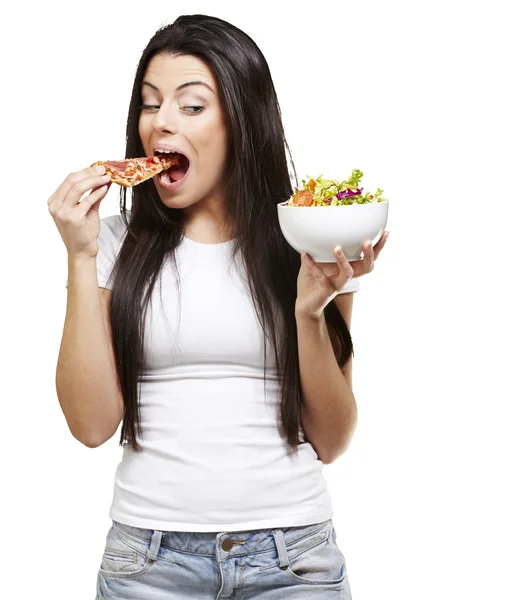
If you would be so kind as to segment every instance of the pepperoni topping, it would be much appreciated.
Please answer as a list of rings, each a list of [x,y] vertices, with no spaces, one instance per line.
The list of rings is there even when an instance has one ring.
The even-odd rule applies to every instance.
[[[120,171],[124,170],[128,167],[129,163],[127,160],[123,160],[125,161],[104,161],[104,165]]]

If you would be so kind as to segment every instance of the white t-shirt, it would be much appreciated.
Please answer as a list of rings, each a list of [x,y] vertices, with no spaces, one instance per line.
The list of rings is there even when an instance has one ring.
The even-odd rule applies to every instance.
[[[110,518],[132,526],[160,530],[215,532],[306,525],[321,522],[333,516],[331,498],[322,472],[323,466],[311,444],[305,442],[301,428],[299,451],[293,457],[277,429],[278,385],[272,348],[268,342],[266,397],[264,391],[263,336],[238,259],[230,268],[232,243],[202,244],[185,237],[176,252],[181,280],[180,324],[178,294],[172,261],[168,258],[154,288],[145,323],[147,358],[141,378],[142,385],[140,398],[142,438],[138,438],[143,451],[137,455],[126,443],[116,473]],[[126,232],[120,214],[101,219],[98,241],[97,270],[99,287],[113,287],[107,280]],[[351,280],[343,291],[357,291],[359,283]]]

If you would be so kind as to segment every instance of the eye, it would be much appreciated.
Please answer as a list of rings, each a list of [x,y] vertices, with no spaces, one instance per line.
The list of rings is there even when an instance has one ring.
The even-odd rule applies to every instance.
[[[205,108],[202,106],[186,106],[182,108],[186,112],[187,112],[192,115],[199,114]],[[140,110],[147,109],[145,110],[157,109],[160,107],[156,105],[150,105],[142,104],[138,106],[138,109],[142,109]]]
[[[198,114],[202,111],[204,107],[202,106],[186,106],[182,108],[185,110],[191,109],[189,110],[192,111],[188,114]]]

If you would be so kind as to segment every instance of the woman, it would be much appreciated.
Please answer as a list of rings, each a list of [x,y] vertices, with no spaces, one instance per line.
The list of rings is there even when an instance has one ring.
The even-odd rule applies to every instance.
[[[93,448],[112,437],[122,419],[123,458],[117,469],[109,530],[97,580],[97,598],[150,600],[236,598],[270,600],[278,598],[351,598],[344,557],[337,545],[330,496],[321,471],[347,448],[356,424],[356,404],[351,388],[352,341],[349,332],[353,291],[357,289],[357,277],[370,271],[386,236],[373,249],[366,244],[364,260],[349,264],[340,250],[336,264],[319,264],[295,252],[281,235],[275,207],[293,194],[286,159],[286,144],[278,103],[268,65],[254,41],[237,28],[213,16],[183,16],[157,32],[144,50],[136,73],[127,124],[126,157],[148,156],[168,148],[185,156],[182,167],[170,170],[171,180],[158,176],[132,188],[132,210],[126,210],[126,188],[121,189],[121,214],[99,220],[98,208],[110,185],[94,167],[70,174],[48,201],[49,210],[68,249],[68,307],[57,371],[57,394],[73,436]]]

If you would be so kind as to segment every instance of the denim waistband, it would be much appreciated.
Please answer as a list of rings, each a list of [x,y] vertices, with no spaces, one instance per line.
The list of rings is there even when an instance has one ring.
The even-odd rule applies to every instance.
[[[150,560],[155,560],[161,547],[173,550],[207,556],[240,556],[267,552],[276,549],[278,554],[281,568],[285,568],[288,563],[287,551],[304,539],[319,534],[324,540],[332,533],[333,527],[332,518],[323,522],[304,526],[229,532],[200,532],[164,531],[140,528],[127,525],[113,520],[113,527],[117,529],[117,534],[122,538],[124,532],[132,545],[138,539],[140,551],[148,554]]]

